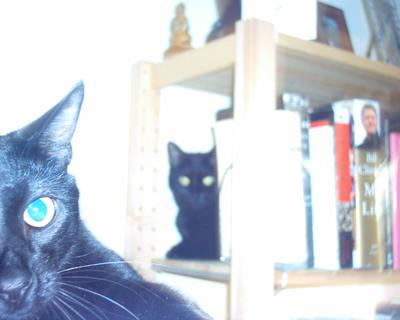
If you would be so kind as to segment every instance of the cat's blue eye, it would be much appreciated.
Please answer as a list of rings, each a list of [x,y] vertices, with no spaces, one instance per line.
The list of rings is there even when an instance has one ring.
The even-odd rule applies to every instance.
[[[52,199],[47,197],[42,197],[35,200],[28,205],[24,212],[23,216],[24,222],[31,226],[39,228],[44,227],[50,223],[53,218],[55,214],[55,207],[54,203]]]
[[[215,178],[212,176],[207,176],[203,177],[202,181],[203,185],[207,186],[208,187],[212,186],[214,184]]]
[[[189,177],[185,176],[179,176],[178,180],[180,184],[181,185],[185,187],[188,187],[190,185],[191,181]]]

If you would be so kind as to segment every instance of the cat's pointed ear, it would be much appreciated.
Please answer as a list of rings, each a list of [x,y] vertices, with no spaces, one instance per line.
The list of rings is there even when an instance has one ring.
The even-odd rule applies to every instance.
[[[210,155],[211,155],[210,159],[211,163],[212,166],[216,166],[217,162],[217,151],[215,145],[210,151]]]
[[[172,167],[174,167],[178,166],[181,162],[183,158],[184,153],[175,143],[171,142],[169,142],[168,145],[168,149],[169,161]]]
[[[84,86],[81,80],[60,102],[38,119],[14,133],[18,139],[24,140],[25,144],[25,148],[39,156],[47,157],[50,161],[55,161],[62,166],[67,166],[72,158],[71,141],[79,115],[84,95]]]

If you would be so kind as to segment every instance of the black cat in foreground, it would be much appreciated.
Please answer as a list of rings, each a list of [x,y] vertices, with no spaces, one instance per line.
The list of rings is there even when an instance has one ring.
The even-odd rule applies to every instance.
[[[66,172],[72,156],[70,141],[74,131],[83,99],[84,91],[83,83],[79,83],[63,100],[41,117],[24,128],[0,137],[0,320],[123,320],[133,319],[140,320],[211,319],[195,305],[165,286],[147,282],[121,258],[98,242],[80,220],[78,203],[79,193],[73,177]]]
[[[220,256],[219,215],[219,194],[217,180],[216,153],[214,148],[208,152],[204,153],[188,153],[183,151],[175,144],[171,142],[168,145],[168,150],[170,166],[169,184],[179,210],[176,221],[177,227],[182,237],[181,241],[167,252],[167,257],[177,259],[195,259],[218,260]]]

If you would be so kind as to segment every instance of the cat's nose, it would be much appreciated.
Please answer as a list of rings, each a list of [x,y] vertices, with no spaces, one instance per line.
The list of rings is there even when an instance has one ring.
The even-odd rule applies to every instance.
[[[6,249],[2,253],[0,261],[0,299],[11,308],[17,308],[31,286],[33,281],[32,275],[22,258],[21,255],[12,250]]]
[[[10,277],[0,279],[0,298],[10,306],[13,307],[17,307],[22,300],[28,290],[32,286],[32,281],[30,277],[23,273],[17,274]]]

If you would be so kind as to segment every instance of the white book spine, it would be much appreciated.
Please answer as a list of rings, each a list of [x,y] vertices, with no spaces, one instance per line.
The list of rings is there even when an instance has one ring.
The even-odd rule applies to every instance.
[[[340,267],[339,260],[339,247],[336,200],[336,180],[335,161],[334,128],[330,123],[311,127],[309,131],[310,160],[311,180],[311,189],[313,220],[313,228],[314,268],[321,269],[337,269]]]

